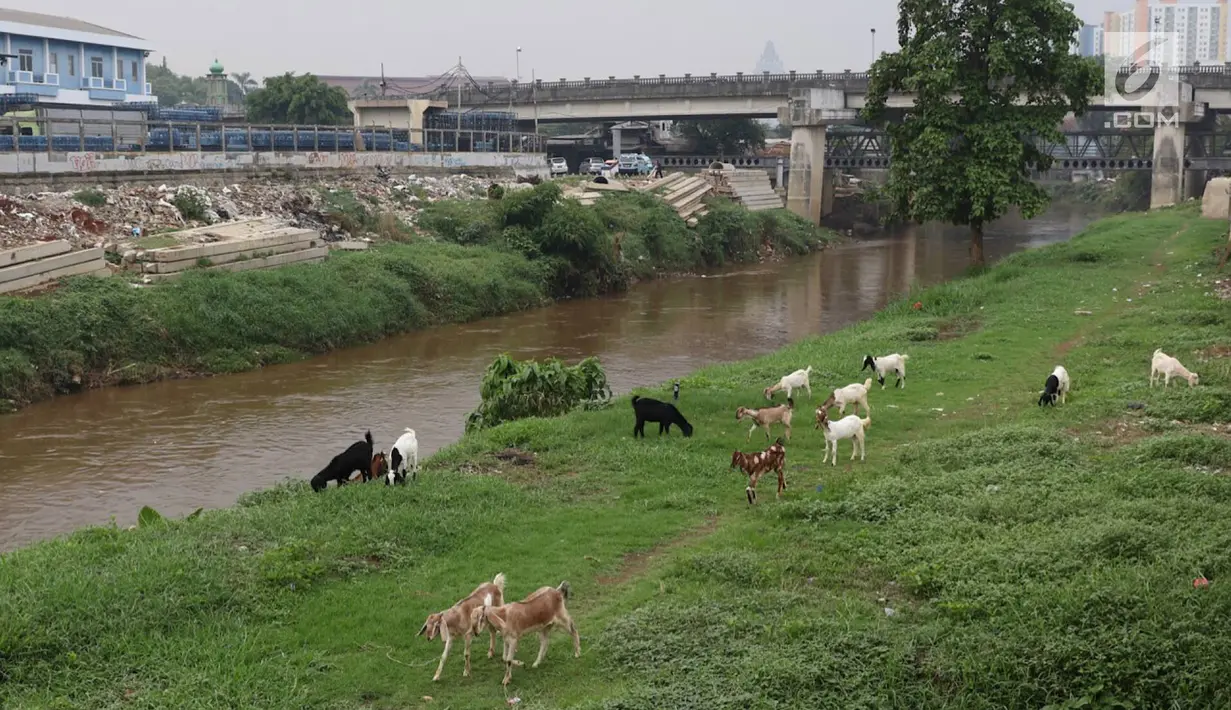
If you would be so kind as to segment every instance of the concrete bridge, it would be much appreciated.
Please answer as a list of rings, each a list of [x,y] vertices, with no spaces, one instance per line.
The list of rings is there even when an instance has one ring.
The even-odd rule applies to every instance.
[[[427,104],[447,101],[453,110],[510,110],[521,120],[593,122],[608,120],[704,119],[725,117],[776,118],[793,128],[788,208],[817,222],[830,205],[824,191],[826,168],[861,166],[828,164],[827,140],[839,140],[827,132],[827,126],[855,124],[866,101],[869,74],[860,72],[818,73],[695,76],[619,79],[615,77],[593,80],[495,84],[440,91],[432,97],[407,97],[352,101],[357,125],[417,125]],[[1155,117],[1149,163],[1107,169],[1150,169],[1153,175],[1151,205],[1157,207],[1175,204],[1185,197],[1185,174],[1210,154],[1188,157],[1187,124],[1202,124],[1209,131],[1215,112],[1231,112],[1231,64],[1178,68],[1181,85],[1179,107],[1161,106],[1121,99],[1115,106],[1100,98],[1092,99],[1092,109],[1141,111]],[[889,108],[907,109],[915,104],[912,94],[890,95]],[[1138,150],[1131,156],[1106,160],[1146,160]]]

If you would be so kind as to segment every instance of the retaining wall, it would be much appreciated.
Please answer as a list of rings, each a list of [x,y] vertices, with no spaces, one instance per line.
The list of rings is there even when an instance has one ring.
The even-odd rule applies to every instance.
[[[0,293],[9,293],[38,287],[64,277],[80,275],[108,275],[110,271],[105,262],[102,248],[94,248],[71,252],[71,243],[59,240],[0,252]]]

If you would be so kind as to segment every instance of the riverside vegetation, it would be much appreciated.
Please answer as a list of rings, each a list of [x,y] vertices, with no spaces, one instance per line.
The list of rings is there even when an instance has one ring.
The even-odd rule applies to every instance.
[[[696,229],[689,229],[668,206],[648,195],[606,195],[591,207],[561,197],[558,185],[548,183],[486,201],[440,201],[421,212],[421,226],[437,238],[382,245],[363,253],[333,255],[326,263],[238,273],[192,273],[158,288],[134,289],[121,278],[69,280],[63,288],[40,298],[0,298],[0,409],[83,388],[144,382],[187,374],[229,373],[282,362],[415,329],[470,320],[536,307],[554,299],[594,296],[624,290],[634,279],[756,259],[764,248],[796,255],[824,246],[830,236],[784,210],[752,213],[728,201],[715,201]],[[391,227],[357,200],[334,194],[330,200],[339,217],[356,226],[406,239],[405,226]]]
[[[582,659],[557,640],[541,668],[519,671],[508,691],[526,708],[1051,708],[1205,708],[1231,705],[1231,638],[1216,621],[1231,616],[1231,371],[1228,306],[1208,288],[1227,226],[1186,208],[1103,219],[1068,243],[1016,255],[981,274],[906,295],[868,321],[750,361],[709,367],[683,379],[679,406],[696,428],[695,436],[634,439],[627,395],[605,408],[484,428],[431,458],[412,487],[354,486],[314,496],[302,480],[246,496],[237,507],[130,529],[97,527],[0,557],[0,705],[7,708],[504,707],[503,666],[476,648],[471,679],[450,665],[439,683],[429,681],[442,647],[414,636],[428,613],[445,608],[499,571],[507,574],[509,599],[567,578],[573,588],[568,606],[582,633]],[[858,381],[864,353],[910,353],[912,387],[872,391],[867,463],[821,466],[822,436],[802,428],[787,446],[787,493],[747,506],[742,475],[728,469],[732,448],[748,449],[731,413],[762,398],[763,386],[808,363],[819,394],[796,402],[809,415],[828,387]],[[1202,375],[1200,387],[1148,388],[1149,356],[1160,346]],[[1043,380],[1058,362],[1073,376],[1066,406],[1036,407]],[[510,465],[492,455],[510,446],[531,453],[534,463]],[[637,392],[670,400],[667,382]]]

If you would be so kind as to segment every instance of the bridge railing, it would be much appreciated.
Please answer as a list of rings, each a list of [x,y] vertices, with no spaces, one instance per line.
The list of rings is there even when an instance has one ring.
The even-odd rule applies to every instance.
[[[858,89],[866,88],[870,73],[863,71],[827,72],[819,69],[812,72],[705,74],[686,74],[682,76],[646,76],[594,78],[586,77],[580,80],[562,78],[556,81],[536,80],[532,83],[524,84],[516,80],[504,82],[488,82],[482,86],[465,86],[461,92],[463,105],[486,104],[498,105],[501,101],[531,101],[537,98],[550,98],[553,93],[624,88],[694,85],[737,85],[774,87],[796,85],[810,86],[833,85],[837,88]],[[1231,63],[1175,67],[1174,71],[1182,77],[1203,84],[1213,79],[1218,86],[1231,87]],[[457,88],[442,87],[422,94],[406,94],[401,97],[428,97],[442,99],[457,99]],[[1120,74],[1129,75],[1131,69],[1120,69]]]
[[[189,123],[62,118],[0,119],[0,153],[51,153],[96,152],[104,153],[197,152],[239,153],[248,152],[482,152],[541,153],[545,151],[546,138],[532,133],[466,130],[406,129],[342,126]]]

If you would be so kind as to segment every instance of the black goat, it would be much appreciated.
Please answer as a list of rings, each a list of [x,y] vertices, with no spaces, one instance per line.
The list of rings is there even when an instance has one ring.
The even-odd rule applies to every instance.
[[[675,406],[655,399],[632,396],[632,405],[636,418],[634,430],[634,439],[639,435],[645,438],[644,427],[646,422],[659,423],[659,434],[668,433],[672,424],[678,425],[685,437],[692,437],[693,427],[683,416]]]
[[[342,453],[334,457],[327,466],[312,478],[310,483],[313,490],[317,492],[324,490],[330,481],[336,481],[338,486],[344,485],[350,478],[351,473],[359,471],[364,480],[371,475],[371,470],[373,462],[373,439],[369,430],[365,435],[364,440],[353,443]]]
[[[1054,406],[1059,395],[1060,383],[1059,379],[1054,373],[1046,379],[1044,390],[1040,397],[1038,404],[1040,406],[1047,404]]]

